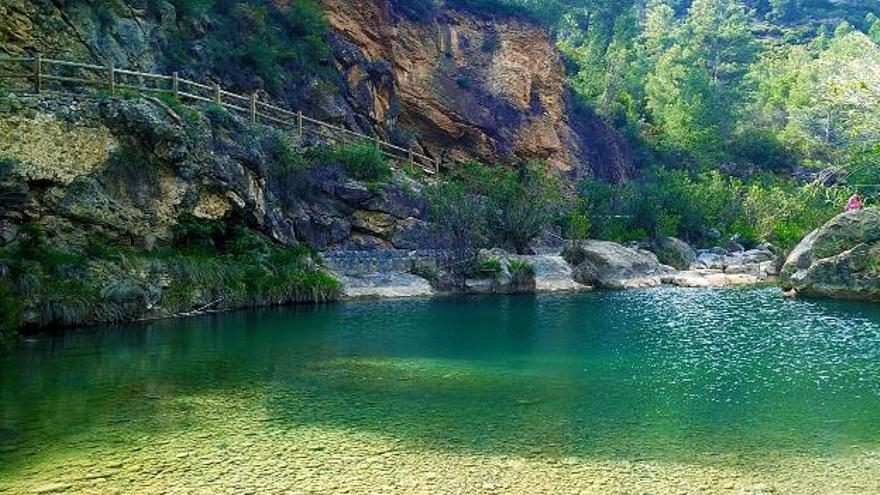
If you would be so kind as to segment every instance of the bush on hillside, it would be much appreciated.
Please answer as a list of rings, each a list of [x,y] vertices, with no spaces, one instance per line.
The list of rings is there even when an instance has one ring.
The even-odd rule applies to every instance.
[[[479,261],[479,253],[482,248],[488,247],[490,231],[488,202],[486,198],[469,190],[460,183],[445,181],[426,187],[429,208],[428,213],[432,233],[437,245],[443,249],[443,269],[453,277],[453,283],[463,286],[465,279],[473,273]]]
[[[353,144],[345,144],[338,146],[332,150],[331,155],[332,159],[340,163],[344,168],[348,175],[355,179],[367,182],[377,182],[388,179],[391,175],[391,166],[372,141],[364,140]]]
[[[321,91],[334,91],[333,85],[342,83],[332,64],[328,63],[332,51],[325,38],[329,30],[329,23],[319,5],[313,0],[298,0],[282,3],[246,1],[174,0],[179,31],[167,40],[162,52],[173,71],[201,70],[204,65],[213,66],[211,71],[232,90],[241,93],[250,93],[262,88],[295,106],[300,106],[303,84],[316,78],[325,83],[331,81]],[[204,16],[211,21],[206,23],[193,21],[195,17]],[[197,43],[199,50],[194,49]]]

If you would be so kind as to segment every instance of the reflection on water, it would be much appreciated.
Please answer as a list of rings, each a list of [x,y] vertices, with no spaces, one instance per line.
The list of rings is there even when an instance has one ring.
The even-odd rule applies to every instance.
[[[245,312],[211,317],[70,332],[29,342],[0,359],[0,474],[14,475],[46,457],[111,453],[146,435],[197,428],[206,413],[179,398],[220,397],[229,408],[223,415],[263,415],[266,429],[322,428],[376,434],[428,451],[666,461],[702,464],[759,461],[769,454],[828,456],[856,447],[875,448],[880,444],[880,308],[871,305],[783,300],[774,289],[718,290],[667,289],[636,292],[383,302]]]

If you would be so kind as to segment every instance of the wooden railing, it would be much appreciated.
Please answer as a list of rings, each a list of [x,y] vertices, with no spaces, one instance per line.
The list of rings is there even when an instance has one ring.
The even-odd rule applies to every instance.
[[[435,159],[415,151],[412,147],[406,148],[354,131],[306,116],[302,111],[295,112],[259,100],[256,93],[246,96],[224,90],[218,83],[207,85],[179,77],[177,72],[167,75],[148,73],[117,68],[111,65],[106,66],[46,58],[39,53],[31,57],[12,57],[0,55],[0,62],[12,67],[12,72],[0,70],[0,79],[25,81],[36,94],[46,91],[58,91],[59,85],[68,90],[72,87],[90,87],[106,90],[111,96],[122,90],[134,91],[141,94],[165,94],[182,101],[186,100],[216,104],[228,110],[247,115],[253,123],[266,123],[282,128],[295,130],[301,139],[307,133],[338,142],[348,142],[366,140],[373,142],[382,155],[393,160],[405,161],[429,174],[437,174],[440,169],[440,159]]]

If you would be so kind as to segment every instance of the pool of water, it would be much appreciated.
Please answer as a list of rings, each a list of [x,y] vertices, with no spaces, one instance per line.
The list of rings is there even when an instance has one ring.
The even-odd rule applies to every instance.
[[[199,318],[84,330],[32,339],[0,358],[0,492],[163,493],[316,492],[471,492],[700,493],[730,490],[752,493],[880,493],[880,305],[785,300],[773,288],[726,290],[671,289],[562,295],[390,301],[252,311]]]

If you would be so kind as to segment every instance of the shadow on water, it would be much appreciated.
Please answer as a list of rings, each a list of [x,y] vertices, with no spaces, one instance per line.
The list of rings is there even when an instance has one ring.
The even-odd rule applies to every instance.
[[[230,414],[266,414],[275,420],[264,427],[286,429],[307,426],[348,429],[385,435],[418,448],[477,453],[596,457],[713,463],[721,456],[748,461],[770,453],[827,455],[855,445],[880,445],[880,311],[872,305],[786,301],[771,290],[690,291],[671,290],[507,298],[395,301],[245,312],[202,318],[72,332],[26,344],[0,361],[0,471],[15,469],[39,451],[97,445],[122,445],[139,434],[188,429],[199,422],[199,411],[168,405],[174,398],[195,395],[227,396],[245,405]]]

